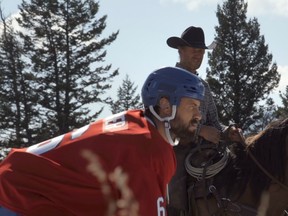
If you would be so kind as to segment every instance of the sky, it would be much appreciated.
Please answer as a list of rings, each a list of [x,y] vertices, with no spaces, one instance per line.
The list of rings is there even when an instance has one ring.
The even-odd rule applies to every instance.
[[[110,45],[106,47],[107,53],[105,64],[112,64],[112,69],[119,69],[120,74],[113,83],[112,89],[109,93],[113,99],[117,99],[117,90],[121,85],[126,75],[126,73],[137,88],[137,94],[140,94],[143,83],[149,74],[156,69],[165,66],[174,66],[179,59],[177,50],[167,46],[166,41],[168,37],[175,36],[180,37],[183,31],[190,26],[202,27],[205,33],[205,41],[208,46],[213,40],[215,36],[215,26],[219,25],[216,15],[217,6],[223,6],[223,1],[217,0],[113,0],[99,0],[100,9],[98,17],[107,15],[106,28],[102,36],[105,37],[119,30],[119,34],[116,40]],[[269,51],[273,56],[273,62],[277,63],[278,67],[278,72],[282,75],[278,88],[270,93],[277,105],[281,106],[282,104],[278,94],[280,90],[283,94],[288,83],[288,0],[247,0],[248,6],[247,18],[257,18],[260,26],[260,34],[265,37],[265,43],[268,45]],[[23,1],[19,0],[1,0],[1,6],[6,16],[18,12],[17,6]],[[199,76],[205,79],[208,65],[207,50],[202,64],[199,70]],[[104,111],[99,117],[104,117],[111,114],[109,107],[105,106]]]

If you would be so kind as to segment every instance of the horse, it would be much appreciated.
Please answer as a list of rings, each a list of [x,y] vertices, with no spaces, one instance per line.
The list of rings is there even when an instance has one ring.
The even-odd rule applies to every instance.
[[[243,141],[239,143],[231,143],[214,147],[209,146],[198,147],[187,156],[185,162],[186,171],[190,174],[190,188],[193,187],[191,198],[189,202],[193,209],[193,216],[279,216],[288,215],[287,211],[288,207],[288,118],[272,122],[262,131],[245,139],[241,132],[240,135]]]

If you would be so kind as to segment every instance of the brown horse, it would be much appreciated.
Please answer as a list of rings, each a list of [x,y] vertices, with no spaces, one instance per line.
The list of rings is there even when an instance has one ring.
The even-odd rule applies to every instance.
[[[214,150],[210,148],[199,150],[186,158],[186,168],[189,174],[193,176],[190,180],[193,186],[193,198],[189,201],[194,211],[191,216],[241,216],[279,216],[288,215],[286,209],[288,209],[288,118],[283,121],[276,121],[267,126],[262,132],[248,138],[241,143],[234,143],[228,147],[229,151],[219,154],[219,149]],[[218,173],[212,173],[214,169],[218,169]],[[215,162],[211,165],[211,156]],[[209,165],[214,168],[209,170]],[[202,167],[199,170],[199,163]]]

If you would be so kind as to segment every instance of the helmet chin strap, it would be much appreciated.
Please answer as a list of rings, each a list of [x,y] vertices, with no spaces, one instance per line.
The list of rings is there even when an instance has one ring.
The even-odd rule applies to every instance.
[[[174,119],[176,114],[176,109],[177,109],[176,105],[172,105],[172,112],[171,116],[165,117],[163,118],[158,115],[155,111],[153,106],[149,106],[149,109],[151,112],[159,121],[164,122],[165,131],[166,137],[169,143],[173,146],[177,145],[179,142],[178,138],[177,140],[176,138],[174,142],[171,136],[170,129],[171,128],[170,121]]]

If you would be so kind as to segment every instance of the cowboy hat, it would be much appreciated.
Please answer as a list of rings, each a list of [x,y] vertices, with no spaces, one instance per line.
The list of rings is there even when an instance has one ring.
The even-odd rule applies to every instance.
[[[182,33],[181,38],[177,37],[172,37],[168,38],[166,42],[167,42],[168,46],[169,46],[176,49],[179,47],[183,46],[187,46],[197,48],[209,49],[208,48],[205,44],[205,37],[202,28],[192,26],[188,28]]]

